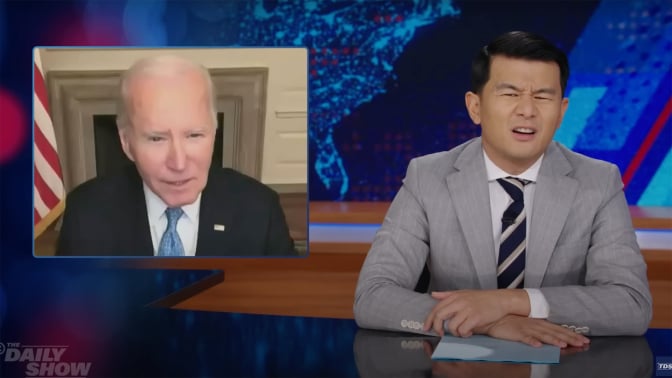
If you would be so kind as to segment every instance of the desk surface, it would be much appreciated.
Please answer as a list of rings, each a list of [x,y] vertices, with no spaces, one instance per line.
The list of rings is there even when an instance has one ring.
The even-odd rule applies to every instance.
[[[453,376],[493,375],[486,369],[496,365],[460,364],[431,364],[424,346],[438,339],[411,335],[360,331],[352,319],[338,317],[338,312],[352,308],[352,292],[344,286],[338,290],[339,274],[350,275],[357,262],[337,256],[333,259],[243,259],[181,260],[195,266],[206,263],[211,270],[96,269],[85,273],[82,269],[95,267],[88,261],[54,259],[50,274],[19,268],[21,274],[9,274],[5,282],[11,283],[24,276],[33,286],[23,285],[22,297],[12,296],[11,310],[0,316],[0,377],[37,376],[30,368],[32,361],[5,361],[8,348],[27,350],[31,346],[67,349],[58,364],[62,369],[70,364],[90,363],[87,376],[140,376],[224,376],[247,377],[281,376],[286,377],[429,376],[431,372]],[[651,376],[655,357],[672,356],[672,330],[653,329],[647,334],[646,341],[614,338],[594,339],[590,350],[562,357],[561,364],[549,368],[551,376],[578,376],[575,369],[586,369],[588,377],[612,377],[615,370],[606,370],[616,364],[621,376]],[[201,300],[206,293],[215,295],[205,302],[219,306],[215,312],[184,308],[187,302]],[[157,299],[167,297],[179,301],[172,307],[157,307],[160,303],[147,304]],[[324,282],[321,286],[302,280],[302,268]],[[301,296],[303,290],[313,290],[312,301],[294,302],[292,295]],[[243,280],[257,278],[261,286],[245,287]],[[296,281],[273,276],[278,269],[284,271]],[[242,310],[232,311],[237,306],[246,306],[257,314],[244,314]],[[190,292],[189,299],[173,298],[176,292]],[[284,297],[275,298],[272,290],[286,292]],[[96,260],[97,265],[110,266],[109,260]],[[54,369],[52,362],[42,361],[45,369]],[[259,314],[262,311],[276,312],[283,315]],[[473,373],[480,366],[487,370]],[[47,371],[40,376],[55,376]],[[212,270],[214,265],[225,272]],[[194,289],[205,290],[194,295]],[[162,264],[176,263],[167,259]]]
[[[173,269],[216,269],[223,272],[223,278],[219,280],[202,281],[189,291],[172,296],[158,305],[185,310],[196,310],[336,318],[353,318],[352,310],[356,283],[365,255],[357,253],[312,253],[306,258],[290,259],[142,259],[133,261],[132,266],[136,268]],[[669,279],[670,274],[667,268],[657,273],[651,268],[650,273],[665,279],[650,279],[650,285],[654,300],[654,312],[650,328],[672,328],[672,283]]]
[[[145,308],[135,312],[112,337],[106,338],[94,335],[87,335],[93,342],[88,342],[84,351],[72,338],[64,361],[86,361],[91,363],[90,376],[153,376],[318,377],[421,377],[434,376],[467,377],[488,376],[507,377],[511,376],[530,377],[531,364],[501,364],[478,362],[431,362],[429,354],[439,338],[358,329],[353,320],[170,310],[165,308]],[[559,364],[546,367],[552,377],[651,377],[655,369],[655,356],[672,356],[672,331],[653,329],[644,337],[593,338],[590,350],[564,354]],[[3,364],[3,376],[23,376],[28,362],[16,362]]]
[[[430,356],[439,339],[359,329],[356,333],[353,344],[354,356],[359,374],[363,377],[426,377],[430,376],[449,377],[650,377],[656,374],[655,356],[669,354],[669,343],[672,331],[651,330],[643,337],[595,337],[587,350],[567,349],[561,351],[560,363],[551,365],[483,362],[451,361],[431,361]],[[667,347],[660,346],[661,340],[667,340]]]

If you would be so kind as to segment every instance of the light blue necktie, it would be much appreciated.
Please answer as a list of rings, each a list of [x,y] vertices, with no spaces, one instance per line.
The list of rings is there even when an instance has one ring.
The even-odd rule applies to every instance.
[[[184,211],[180,208],[167,208],[165,212],[168,224],[160,242],[158,254],[160,256],[184,256],[184,251],[182,243],[176,228],[178,220],[182,215]]]

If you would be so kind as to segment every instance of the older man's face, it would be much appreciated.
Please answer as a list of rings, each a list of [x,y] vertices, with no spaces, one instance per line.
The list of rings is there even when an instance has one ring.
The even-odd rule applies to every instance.
[[[215,126],[213,122],[207,90],[206,83],[198,72],[187,72],[176,77],[138,77],[129,83],[130,102],[128,105],[130,125],[119,130],[123,149],[130,160],[134,161],[143,181],[171,208],[193,203],[206,185],[214,146]]]

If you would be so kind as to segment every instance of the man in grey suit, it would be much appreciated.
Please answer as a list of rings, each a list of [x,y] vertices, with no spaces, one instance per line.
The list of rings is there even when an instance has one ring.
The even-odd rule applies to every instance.
[[[543,37],[527,32],[511,32],[501,35],[480,50],[472,64],[472,88],[465,96],[466,107],[473,122],[481,126],[482,135],[448,151],[412,159],[402,186],[391,205],[362,268],[355,295],[354,314],[360,327],[438,335],[448,332],[465,338],[477,333],[534,345],[585,346],[589,335],[641,335],[649,326],[652,302],[646,275],[646,265],[639,251],[617,166],[578,154],[551,140],[569,104],[564,95],[569,73],[567,56]],[[430,273],[429,294],[414,291],[425,265]]]

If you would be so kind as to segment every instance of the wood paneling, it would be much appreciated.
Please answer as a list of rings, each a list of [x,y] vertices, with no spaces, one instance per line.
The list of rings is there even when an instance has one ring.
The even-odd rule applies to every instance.
[[[369,243],[365,243],[349,242],[346,241],[342,242],[310,242],[309,247],[309,253],[321,254],[324,253],[340,253],[361,254],[365,254],[369,251],[371,244]]]
[[[310,223],[328,223],[381,224],[389,206],[390,202],[336,202],[310,201]]]
[[[303,192],[304,193],[281,193],[279,194],[281,206],[282,206],[290,231],[291,237],[296,241],[306,241],[308,237],[308,207],[307,193]]]
[[[284,271],[226,270],[224,282],[180,303],[172,308],[183,309],[294,316],[340,318],[353,319],[353,301],[358,272],[322,272],[300,270]]]
[[[663,229],[672,230],[672,207],[646,207],[630,206],[630,211],[633,221],[634,227],[640,229]]]
[[[672,250],[642,250],[642,254],[647,264],[647,274],[650,281],[658,280],[665,281],[672,281]],[[672,298],[672,291],[670,294]]]
[[[304,259],[262,260],[221,259],[217,260],[160,260],[148,259],[142,262],[134,261],[135,265],[140,263],[153,268],[225,269],[225,281],[174,306],[179,309],[237,312],[266,314],[348,318],[352,317],[352,308],[357,277],[366,254],[370,247],[369,243],[348,242],[347,234],[342,242],[310,242],[309,257]],[[654,301],[652,328],[672,328],[672,251],[642,250],[643,255],[648,265],[648,276]],[[350,203],[310,202],[310,222],[321,223],[381,223],[387,208],[387,203]],[[666,209],[642,208],[631,208],[636,227],[665,228],[668,222],[666,217],[671,216]]]
[[[390,202],[339,202],[311,201],[310,206],[310,223],[337,223],[360,224],[381,224],[389,206]],[[672,207],[646,207],[630,206],[630,211],[633,221],[634,228],[659,229],[672,229]]]
[[[359,272],[365,258],[365,254],[355,253],[350,254],[325,252],[320,254],[311,254],[307,257],[293,258],[209,258],[205,259],[177,258],[151,258],[117,259],[99,260],[102,266],[141,269],[173,269],[196,270],[224,270],[227,274],[231,271],[303,271],[326,272]]]
[[[653,300],[653,317],[649,328],[672,328],[672,282],[669,278],[665,281],[651,281],[649,282]]]
[[[230,259],[200,260],[181,260],[190,263],[191,268],[224,269],[224,281],[176,304],[172,308],[190,310],[198,310],[296,316],[343,318],[353,318],[352,308],[354,300],[354,293],[363,258],[361,254],[324,253],[297,260]],[[651,328],[672,328],[672,281],[655,280],[650,282],[653,299],[653,318],[650,324]],[[168,268],[170,260],[158,260],[162,268]],[[158,267],[155,260],[146,260],[154,268]],[[203,261],[212,263],[204,266]]]

